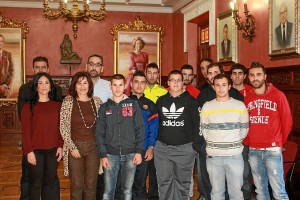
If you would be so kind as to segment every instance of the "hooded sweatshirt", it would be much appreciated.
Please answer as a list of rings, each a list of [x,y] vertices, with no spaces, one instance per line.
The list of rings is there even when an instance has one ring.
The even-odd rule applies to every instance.
[[[291,130],[292,126],[292,117],[290,107],[285,95],[275,87],[271,84],[267,84],[267,91],[263,94],[255,94],[254,89],[250,90],[250,91],[245,98],[245,104],[249,112],[250,119],[249,132],[244,142],[247,146],[248,145],[253,148],[260,148],[281,147],[286,141]]]

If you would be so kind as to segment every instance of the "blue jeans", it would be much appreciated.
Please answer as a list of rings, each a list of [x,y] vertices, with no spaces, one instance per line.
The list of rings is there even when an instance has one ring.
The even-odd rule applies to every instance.
[[[115,190],[119,171],[120,169],[121,175],[121,190],[123,194],[123,199],[126,200],[131,200],[132,198],[132,187],[134,180],[136,168],[136,166],[133,162],[134,153],[130,153],[132,154],[121,155],[117,155],[107,154],[107,156],[110,168],[108,169],[104,169],[104,175],[105,189],[103,197],[103,200],[114,200]]]
[[[272,188],[273,195],[275,199],[285,200],[289,199],[285,189],[285,184],[283,174],[283,165],[282,150],[280,149],[276,151],[266,150],[261,150],[250,148],[249,153],[249,161],[256,189],[257,197],[256,195],[257,200],[270,200],[270,194],[268,188],[268,180]]]
[[[243,200],[243,193],[241,189],[243,184],[243,176],[244,164],[242,154],[230,156],[207,156],[207,168],[210,180],[212,186],[211,197],[212,200],[225,200],[225,189],[226,191],[225,179],[227,182],[228,191],[230,200],[236,200],[238,199]]]

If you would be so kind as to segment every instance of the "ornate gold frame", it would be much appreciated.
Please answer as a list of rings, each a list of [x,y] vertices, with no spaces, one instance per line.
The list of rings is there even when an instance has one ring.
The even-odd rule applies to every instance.
[[[113,35],[114,47],[114,72],[116,73],[120,73],[121,66],[120,66],[123,62],[124,60],[119,60],[125,56],[121,56],[121,54],[123,55],[127,52],[123,52],[122,49],[121,49],[124,45],[130,46],[132,39],[128,45],[128,42],[123,43],[120,38],[121,37],[133,38],[135,36],[139,36],[143,38],[145,40],[146,44],[144,50],[145,48],[145,52],[147,48],[147,36],[148,38],[148,42],[152,37],[151,42],[155,37],[156,52],[156,56],[151,56],[157,58],[155,59],[151,59],[150,53],[149,56],[149,62],[156,62],[158,65],[161,72],[161,45],[163,41],[162,36],[163,38],[164,32],[165,32],[163,27],[156,25],[150,24],[146,22],[143,21],[140,16],[137,16],[133,22],[129,22],[125,24],[119,24],[113,25],[113,28],[111,30],[111,34]],[[124,69],[126,67],[129,68],[129,66],[123,66]],[[120,44],[122,46],[120,49]]]
[[[280,1],[270,0],[268,10],[269,8],[269,56],[273,59],[279,59],[286,58],[299,57],[300,51],[300,46],[299,42],[300,36],[300,30],[299,21],[300,19],[299,0],[282,0]],[[285,3],[287,7],[287,21],[293,24],[292,26],[291,39],[290,45],[282,48],[277,41],[276,36],[276,30],[279,24],[280,24],[279,15],[279,8],[282,3]]]
[[[26,82],[25,81],[25,47],[26,35],[29,31],[29,29],[26,22],[25,21],[21,21],[9,19],[3,16],[0,11],[0,28],[10,28],[15,29],[13,28],[20,29],[21,35],[21,39],[20,37],[21,43],[20,41],[21,49],[21,73],[22,73],[21,78],[22,83]],[[17,98],[1,98],[0,101],[0,107],[3,106],[8,106],[13,105],[17,103]]]

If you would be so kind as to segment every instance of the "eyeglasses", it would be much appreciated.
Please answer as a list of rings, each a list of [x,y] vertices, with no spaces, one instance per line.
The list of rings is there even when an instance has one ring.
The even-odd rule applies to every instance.
[[[96,63],[90,62],[87,64],[92,67],[95,67],[93,66],[98,67],[104,66],[100,63]]]
[[[181,83],[182,81],[182,79],[170,79],[169,81],[173,83]]]
[[[44,70],[48,68],[47,66],[34,66],[33,68],[36,70],[40,70],[40,69]]]

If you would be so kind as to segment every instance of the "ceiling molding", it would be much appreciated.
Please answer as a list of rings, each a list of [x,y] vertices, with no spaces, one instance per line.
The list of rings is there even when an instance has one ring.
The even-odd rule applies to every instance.
[[[110,1],[106,0],[106,11],[118,11],[129,12],[164,13],[173,13],[194,0],[150,0],[146,2],[143,0],[133,0],[129,1],[129,5],[125,3],[125,0],[112,0]],[[36,8],[43,9],[43,0],[38,1],[30,0],[0,0],[0,7],[4,7],[27,8]],[[95,1],[89,5],[91,10],[99,10],[99,0]],[[49,5],[51,9],[52,8],[57,8],[59,3],[50,1]]]

